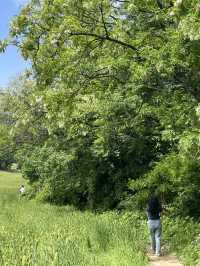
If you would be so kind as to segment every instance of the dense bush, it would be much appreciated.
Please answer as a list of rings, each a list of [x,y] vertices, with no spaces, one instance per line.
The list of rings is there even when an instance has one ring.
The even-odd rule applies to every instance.
[[[11,166],[11,164],[15,161],[14,158],[14,151],[11,139],[9,135],[9,128],[6,126],[2,124],[0,124],[0,169],[3,170],[8,170]]]
[[[180,217],[179,218],[165,217],[163,220],[163,245],[165,250],[170,253],[176,253],[180,258],[183,263],[188,266],[199,265],[200,263],[199,244],[200,246],[200,225],[192,219],[188,217],[184,219]]]
[[[155,192],[159,196],[163,203],[169,205],[174,215],[192,216],[199,220],[200,214],[199,206],[200,202],[200,194],[199,190],[200,184],[200,161],[199,152],[200,145],[198,133],[189,133],[189,132],[183,135],[179,142],[178,151],[170,154],[161,159],[159,162],[155,163],[152,170],[147,173],[144,177],[138,180],[130,182],[130,186],[133,190],[135,194],[130,201],[138,208],[144,207],[151,192]]]
[[[69,157],[66,153],[59,151],[59,152],[52,148],[47,148],[36,148],[32,151],[31,155],[26,157],[24,162],[22,165],[22,172],[25,178],[28,178],[30,184],[33,185],[35,193],[38,193],[38,198],[45,201],[50,201],[56,203],[63,203],[67,202],[67,198],[72,204],[73,200],[69,195],[78,193],[79,185],[79,181],[74,179],[70,174],[70,165],[71,161]]]

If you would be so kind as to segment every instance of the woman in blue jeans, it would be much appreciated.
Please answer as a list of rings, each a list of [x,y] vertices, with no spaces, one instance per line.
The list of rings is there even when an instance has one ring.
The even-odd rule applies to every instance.
[[[147,210],[148,221],[148,225],[151,237],[151,246],[153,253],[160,257],[161,253],[161,247],[160,243],[161,233],[161,228],[160,215],[162,211],[162,208],[160,203],[157,197],[156,196],[152,196],[149,200]]]

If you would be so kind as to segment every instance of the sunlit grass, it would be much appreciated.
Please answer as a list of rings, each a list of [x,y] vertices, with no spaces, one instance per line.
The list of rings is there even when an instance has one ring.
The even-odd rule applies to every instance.
[[[95,215],[90,212],[80,212],[71,207],[59,207],[46,204],[40,204],[33,201],[27,201],[18,197],[18,188],[20,184],[24,182],[19,173],[12,173],[0,172],[0,205],[1,209],[0,216],[0,265],[15,266],[31,265],[44,266],[54,265],[59,266],[64,265],[68,266],[72,265],[77,266],[91,265],[112,266],[126,266],[130,265],[143,266],[147,265],[147,261],[144,253],[146,240],[146,235],[141,233],[146,224],[137,215],[129,214],[119,216],[113,212]]]
[[[21,174],[19,173],[12,173],[8,172],[0,171],[0,204],[6,200],[8,204],[11,201],[16,201],[16,200],[19,196],[19,186],[25,182],[22,178]]]
[[[14,192],[19,185],[24,182],[20,173],[10,172],[0,171],[0,188],[3,192],[6,189],[10,189]]]

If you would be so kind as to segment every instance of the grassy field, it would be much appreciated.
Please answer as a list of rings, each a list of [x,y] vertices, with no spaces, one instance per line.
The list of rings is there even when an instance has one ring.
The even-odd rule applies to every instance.
[[[69,206],[63,207],[54,206],[47,204],[43,204],[33,201],[28,201],[24,198],[20,199],[18,193],[19,185],[25,183],[19,173],[0,172],[0,266],[90,266],[147,266],[148,262],[145,254],[146,246],[148,242],[148,235],[145,219],[138,214],[131,212],[127,212],[120,215],[114,212],[108,212],[101,214],[93,214],[90,212],[80,212]],[[173,218],[168,215],[162,219],[163,227],[162,243],[169,253],[177,253],[186,266],[200,265],[200,224],[191,219]]]
[[[0,171],[0,201],[1,203],[5,201],[7,201],[7,203],[10,203],[12,201],[16,201],[18,197],[18,190],[20,185],[24,183],[24,181],[19,173],[15,173]]]
[[[131,265],[144,266],[148,264],[145,254],[145,248],[147,240],[147,235],[145,230],[146,226],[145,222],[137,215],[129,213],[120,216],[113,212],[110,212],[99,215],[95,215],[89,212],[80,212],[70,207],[58,207],[19,199],[18,194],[18,188],[20,184],[24,182],[19,174],[12,173],[0,172],[0,261],[0,265],[15,266],[31,265],[44,266],[62,266],[96,265],[107,266],[127,266]]]

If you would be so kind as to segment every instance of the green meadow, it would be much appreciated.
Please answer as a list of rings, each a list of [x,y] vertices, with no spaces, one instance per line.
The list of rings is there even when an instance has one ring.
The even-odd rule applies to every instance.
[[[146,225],[139,215],[135,215],[131,213],[120,215],[114,212],[109,212],[102,214],[93,214],[90,212],[80,212],[71,207],[60,207],[43,204],[32,201],[28,201],[24,198],[20,199],[18,195],[18,187],[23,181],[20,174],[1,172],[0,179],[0,265],[14,266],[30,265],[45,266],[56,265],[54,266],[100,265],[111,266],[134,265],[143,266],[147,265],[147,259],[145,255],[146,234],[141,233]]]
[[[80,266],[143,266],[148,265],[148,260],[146,254],[146,249],[149,242],[144,214],[140,214],[132,212],[117,213],[113,211],[105,212],[101,214],[97,214],[87,211],[81,212],[70,206],[66,206],[60,207],[29,200],[19,197],[18,190],[19,186],[25,182],[19,173],[1,172],[0,173],[0,266],[7,266]],[[163,228],[162,245],[167,253],[177,254],[184,264],[189,266],[200,265],[200,254],[199,250],[200,240],[199,236],[200,230],[199,224],[190,219],[174,218],[166,215],[162,218]]]

